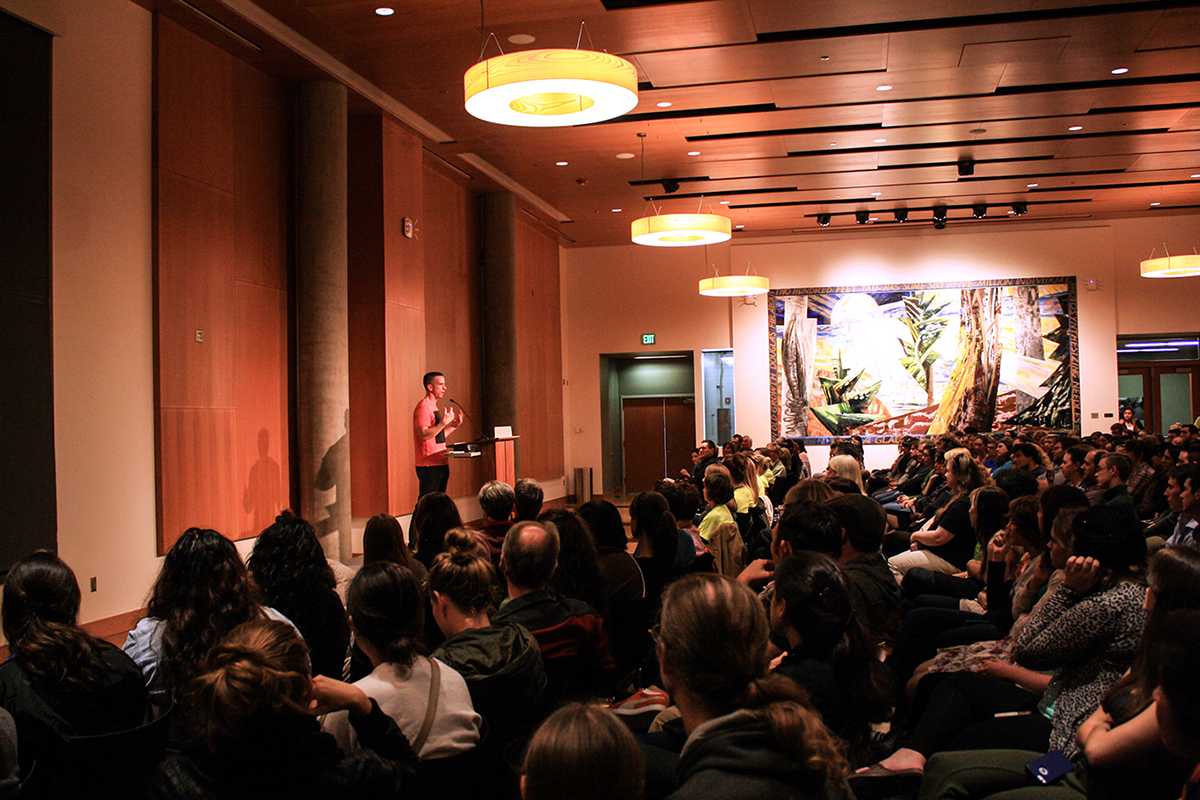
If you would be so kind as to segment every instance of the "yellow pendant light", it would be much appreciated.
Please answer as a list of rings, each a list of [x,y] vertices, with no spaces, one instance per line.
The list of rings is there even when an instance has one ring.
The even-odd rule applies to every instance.
[[[1142,278],[1176,278],[1200,276],[1200,254],[1196,253],[1171,256],[1164,246],[1165,257],[1154,258],[1154,251],[1150,254],[1151,258],[1140,262],[1140,272]]]
[[[703,296],[716,297],[746,297],[767,294],[770,290],[769,279],[763,276],[751,275],[730,275],[701,279],[699,283],[699,294]]]
[[[598,51],[578,49],[539,49],[505,54],[479,61],[464,74],[465,107],[467,112],[482,120],[498,124],[529,127],[552,127],[581,125],[610,119],[631,111],[638,104],[636,67],[626,59]]]
[[[714,244],[727,241],[731,238],[732,230],[730,218],[721,215],[705,213],[682,213],[678,214],[658,214],[637,219],[631,223],[631,239],[636,244],[661,247],[682,247]]]

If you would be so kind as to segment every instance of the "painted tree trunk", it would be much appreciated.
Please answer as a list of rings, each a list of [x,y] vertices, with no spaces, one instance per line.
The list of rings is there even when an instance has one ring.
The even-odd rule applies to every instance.
[[[1045,358],[1044,343],[1038,297],[1039,292],[1037,285],[1013,287],[1012,291],[1015,329],[1015,352],[1024,356],[1041,360]],[[1036,398],[1028,393],[1014,390],[1015,408],[1019,412],[1029,407],[1035,402]]]
[[[782,361],[784,381],[784,404],[783,434],[788,435],[807,435],[809,412],[807,394],[808,377],[800,331],[801,321],[807,313],[807,301],[802,307],[793,308],[785,330],[782,345]]]
[[[991,430],[994,421],[1000,374],[1001,348],[999,330],[1001,307],[999,286],[963,290],[960,323],[959,357],[943,395],[935,418],[929,429],[930,434],[944,433],[952,429],[971,428],[978,431]]]

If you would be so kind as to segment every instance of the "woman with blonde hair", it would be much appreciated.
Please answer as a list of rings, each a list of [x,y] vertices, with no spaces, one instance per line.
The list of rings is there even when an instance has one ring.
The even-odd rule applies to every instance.
[[[840,454],[832,457],[828,464],[826,474],[832,477],[839,477],[847,480],[855,484],[861,493],[866,494],[862,479],[862,469],[857,459],[850,455]]]
[[[945,477],[950,493],[948,501],[917,531],[910,536],[910,550],[891,557],[888,563],[898,583],[913,568],[923,568],[946,574],[962,572],[975,552],[976,535],[970,512],[970,495],[976,489],[993,483],[987,471],[976,461],[968,449],[959,447],[947,451],[944,457],[946,468]]]

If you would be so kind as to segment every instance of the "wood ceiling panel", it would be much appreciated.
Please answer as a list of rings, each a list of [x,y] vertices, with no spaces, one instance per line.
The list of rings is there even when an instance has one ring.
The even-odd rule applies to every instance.
[[[975,144],[967,146],[905,151],[884,151],[877,154],[879,167],[887,167],[900,165],[955,162],[963,156],[971,156],[977,160],[994,159],[1019,159],[1043,156],[1054,156],[1062,150],[1062,142],[1024,142],[1004,144]]]
[[[975,0],[967,6],[957,0],[929,0],[921,3],[916,0],[857,0],[851,3],[801,3],[782,0],[748,0],[756,29],[760,32],[803,30],[955,18],[961,18],[966,11],[973,15],[1013,13],[1039,9],[1068,8],[1089,4],[1089,0]]]
[[[699,109],[715,109],[720,107],[771,104],[774,100],[771,83],[766,81],[749,81],[744,82],[656,89],[639,92],[639,104],[631,114],[678,112]],[[668,102],[672,104],[667,110],[657,107],[658,102]]]
[[[1200,80],[1191,82],[1171,83],[1137,86],[1113,86],[1096,89],[1092,108],[1109,108],[1132,107],[1165,104],[1185,104],[1200,105]]]
[[[639,61],[656,88],[665,87],[863,71],[886,69],[887,37],[882,35],[861,36],[694,49],[690,50],[639,53]],[[829,61],[821,61],[822,56],[829,56]]]
[[[1072,140],[1064,144],[1061,151],[1063,157],[1074,157],[1121,154],[1126,153],[1142,153],[1165,152],[1200,149],[1200,132],[1180,132],[1138,136],[1116,137],[1097,137],[1093,139]]]
[[[1000,64],[1029,62],[1036,63],[1054,62],[1058,60],[1070,40],[1068,36],[1009,41],[970,43],[963,46],[958,64],[964,68]]]
[[[1132,171],[1173,170],[1185,171],[1189,174],[1200,171],[1200,150],[1186,150],[1174,152],[1152,153],[1138,156],[1130,168]]]
[[[1181,131],[1188,130],[1194,130],[1200,127],[1200,108],[1185,112],[1172,126],[1173,130]]]
[[[1110,57],[1064,60],[1052,65],[1033,63],[1016,63],[1008,65],[999,83],[999,87],[1039,86],[1048,84],[1105,81],[1115,81],[1200,72],[1200,47],[1170,51],[1140,52],[1123,58],[1117,61]],[[1125,67],[1130,72],[1120,75],[1112,75],[1111,70],[1118,67]]]
[[[882,125],[884,108],[881,104],[802,109],[784,109],[778,111],[720,115],[692,118],[688,121],[690,126],[686,135],[695,137],[816,128]],[[619,123],[636,127],[637,123]]]
[[[1159,19],[1139,45],[1139,51],[1200,46],[1200,8],[1188,8],[1174,9],[1163,12]]]
[[[876,155],[868,153],[809,157],[716,162],[709,164],[698,164],[684,175],[706,175],[712,178],[754,177],[773,175],[782,175],[840,171],[857,171],[873,169],[877,166]]]
[[[888,69],[909,69],[959,66],[964,48],[970,45],[1052,39],[1058,37],[1071,37],[1061,53],[1062,58],[1091,58],[1114,53],[1131,54],[1159,20],[1162,12],[1145,11],[1050,20],[951,27],[889,34]],[[980,50],[971,57],[981,59],[988,51]],[[997,51],[998,58],[1004,51]]]
[[[1004,64],[994,64],[985,67],[969,69],[951,68],[931,70],[909,70],[775,80],[769,83],[775,103],[779,108],[827,105],[834,103],[876,103],[885,99],[891,101],[906,99],[959,96],[973,94],[987,94],[994,91],[1005,71]],[[892,91],[879,92],[876,87],[884,84],[893,86]]]
[[[974,98],[933,100],[908,103],[890,103],[885,105],[883,117],[885,127],[903,126],[944,122],[981,122],[992,120],[1056,116],[1086,113],[1091,107],[1096,90],[1083,90]]]

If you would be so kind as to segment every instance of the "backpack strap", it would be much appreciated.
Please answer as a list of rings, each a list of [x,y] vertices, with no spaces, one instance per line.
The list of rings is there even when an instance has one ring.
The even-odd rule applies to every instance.
[[[418,733],[412,744],[412,749],[418,756],[428,737],[434,721],[440,696],[440,683],[441,679],[439,663],[434,659],[428,658],[430,666],[430,688],[425,715]]]

